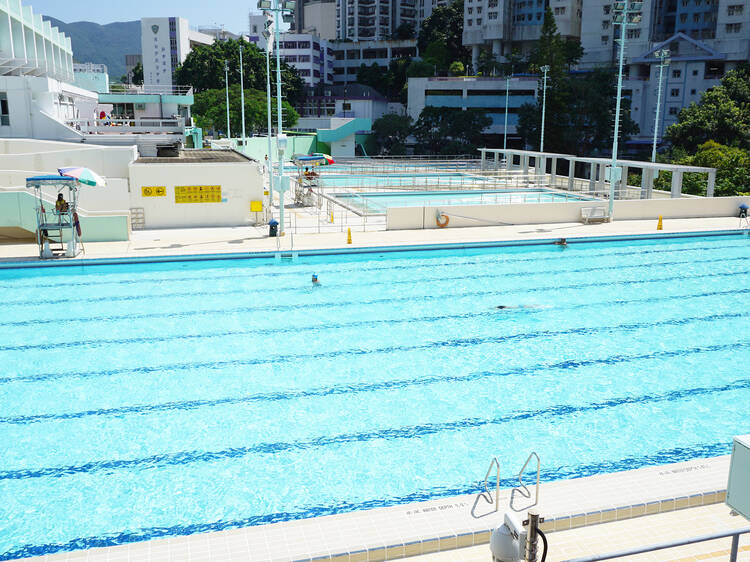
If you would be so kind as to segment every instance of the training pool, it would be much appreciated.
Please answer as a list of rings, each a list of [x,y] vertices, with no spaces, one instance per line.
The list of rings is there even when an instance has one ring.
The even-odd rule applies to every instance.
[[[572,201],[585,201],[593,199],[570,193],[539,189],[526,189],[522,190],[504,190],[426,191],[375,193],[336,193],[331,195],[354,209],[371,213],[385,213],[388,208],[397,207],[409,207],[492,204],[545,203],[550,203]]]
[[[532,450],[539,451],[545,481],[729,453],[732,436],[749,430],[750,379],[745,372],[750,333],[750,238],[741,234],[709,237],[500,248],[460,249],[304,257],[290,263],[259,259],[0,270],[2,304],[0,354],[0,559],[330,514],[477,491],[491,457],[500,457],[508,480]],[[496,310],[497,305],[532,305],[540,308]],[[311,288],[311,273],[318,273],[322,286]]]

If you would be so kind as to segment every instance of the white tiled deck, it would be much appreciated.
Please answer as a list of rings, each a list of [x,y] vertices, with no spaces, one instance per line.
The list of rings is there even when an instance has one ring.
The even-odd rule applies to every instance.
[[[507,506],[523,514],[534,502],[511,490],[501,490],[499,511],[482,495],[462,496],[404,505],[211,533],[193,535],[69,553],[61,553],[31,560],[59,561],[81,560],[92,561],[133,560],[159,562],[170,560],[206,561],[250,560],[254,561],[327,560],[356,562],[395,559],[488,543],[490,530],[501,522]],[[545,519],[541,529],[553,532],[721,503],[725,496],[729,457],[725,456],[542,484],[538,508]],[[482,475],[467,475],[468,481]]]

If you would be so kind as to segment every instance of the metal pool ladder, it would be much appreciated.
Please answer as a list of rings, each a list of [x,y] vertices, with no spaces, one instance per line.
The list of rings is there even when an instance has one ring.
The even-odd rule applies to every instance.
[[[535,500],[533,505],[537,505],[539,498],[540,476],[540,457],[536,452],[532,452],[528,457],[518,475],[519,486],[513,489],[518,491],[525,497],[530,498],[531,496],[527,486],[523,482],[522,477],[531,459],[535,457],[537,462],[535,493]],[[491,498],[491,493],[488,486],[488,480],[494,467],[496,470],[495,507],[495,511],[498,511],[499,505],[500,475],[500,464],[497,457],[493,457],[485,476],[484,483],[484,490]]]

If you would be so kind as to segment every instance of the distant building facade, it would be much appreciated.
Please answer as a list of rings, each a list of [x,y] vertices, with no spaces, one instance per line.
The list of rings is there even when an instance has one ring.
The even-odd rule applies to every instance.
[[[105,93],[109,91],[109,80],[107,68],[105,64],[85,63],[73,63],[74,79],[74,85],[89,91],[100,93]]]
[[[402,58],[419,58],[419,51],[415,39],[403,40],[364,41],[352,42],[337,42],[333,44],[335,58],[333,74],[335,84],[356,82],[357,71],[362,64],[369,66],[376,63],[383,67],[388,67],[391,60]]]
[[[141,37],[144,79],[144,84],[167,87],[173,85],[173,74],[175,70],[185,59],[195,45],[205,45],[214,43],[214,37],[191,29],[187,19],[176,17],[161,17],[157,18],[141,18]]]
[[[283,33],[280,38],[280,47],[279,52],[282,58],[286,63],[295,68],[307,86],[314,87],[320,84],[332,84],[334,80],[333,70],[334,64],[334,52],[328,41],[322,39],[315,35],[296,33]]]

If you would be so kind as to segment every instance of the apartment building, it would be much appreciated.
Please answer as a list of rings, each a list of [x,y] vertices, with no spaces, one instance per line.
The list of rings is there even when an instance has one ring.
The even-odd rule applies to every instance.
[[[337,42],[333,44],[335,58],[333,71],[335,84],[356,82],[357,71],[362,64],[369,66],[376,63],[380,66],[387,67],[391,60],[404,57],[419,58],[419,54],[416,39],[403,40],[362,41],[354,42]]]
[[[667,127],[676,122],[680,109],[700,100],[701,93],[718,84],[723,75],[739,63],[750,59],[750,7],[745,0],[656,0],[644,2],[639,21],[626,26],[625,57],[623,92],[631,101],[631,117],[639,124],[640,132],[631,142],[650,143],[654,133],[660,59],[656,56],[657,52],[667,48],[670,52],[670,65],[664,69],[658,135],[662,136]],[[620,26],[614,20],[614,3],[607,0],[584,0],[581,40],[585,53],[580,65],[582,69],[605,65],[610,66],[617,64],[619,53],[618,42],[621,32]]]
[[[498,61],[514,51],[527,54],[540,35],[546,7],[550,7],[554,14],[559,33],[564,37],[577,38],[581,37],[582,7],[581,0],[464,0],[464,21],[463,44],[472,49],[472,66],[476,69],[481,49],[490,49]]]
[[[296,33],[283,33],[280,38],[279,52],[281,57],[286,63],[295,68],[307,86],[314,87],[320,84],[332,84],[334,80],[333,70],[334,66],[334,51],[329,42],[321,39],[317,35]]]

